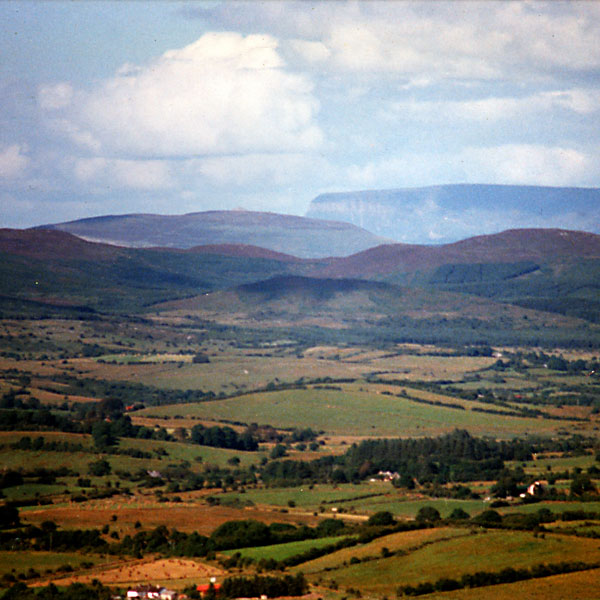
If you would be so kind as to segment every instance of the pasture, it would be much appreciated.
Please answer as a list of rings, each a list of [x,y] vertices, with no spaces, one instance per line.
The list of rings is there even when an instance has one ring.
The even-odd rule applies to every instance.
[[[322,577],[333,579],[342,587],[358,587],[369,594],[394,595],[399,585],[414,585],[443,578],[459,578],[464,574],[486,571],[498,572],[504,568],[518,566],[522,568],[544,563],[549,564],[563,561],[568,553],[568,560],[594,563],[600,559],[600,551],[597,541],[565,536],[546,535],[543,539],[528,532],[488,531],[458,536],[453,536],[417,546],[414,550],[386,558],[380,557],[351,564],[349,560],[326,572],[318,561],[301,565],[311,581]]]
[[[326,435],[341,436],[382,437],[411,437],[434,436],[460,428],[465,429],[475,435],[486,435],[502,438],[553,432],[563,424],[558,421],[498,415],[413,402],[409,399],[364,391],[349,391],[312,388],[246,394],[237,397],[201,403],[147,408],[139,413],[143,416],[195,418],[211,421],[227,422],[233,418],[238,422],[268,424],[278,428],[316,427]]]

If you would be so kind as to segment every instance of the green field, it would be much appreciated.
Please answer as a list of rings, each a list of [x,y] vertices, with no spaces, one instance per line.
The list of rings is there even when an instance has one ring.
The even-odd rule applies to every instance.
[[[380,437],[437,435],[460,427],[478,435],[490,435],[496,437],[510,437],[532,433],[552,432],[561,425],[558,421],[502,416],[417,403],[407,399],[366,392],[351,392],[316,389],[300,389],[244,395],[234,398],[202,403],[148,408],[138,414],[147,416],[196,418],[226,422],[234,418],[238,422],[268,424],[281,428],[312,427],[318,424],[319,429],[329,435],[366,436]]]
[[[394,595],[398,585],[413,585],[442,578],[459,578],[464,574],[480,571],[499,571],[507,567],[529,567],[542,563],[562,562],[566,557],[570,561],[594,562],[600,560],[600,551],[597,541],[565,536],[546,535],[543,539],[524,532],[488,531],[426,544],[407,554],[385,558],[379,558],[356,564],[342,564],[339,568],[325,572],[318,560],[302,565],[302,570],[313,579],[320,577],[334,580],[342,587],[358,587],[369,594]]]
[[[242,557],[252,559],[258,561],[262,559],[274,559],[278,561],[282,561],[288,558],[302,554],[314,548],[319,549],[332,545],[344,539],[347,536],[336,536],[334,537],[319,538],[273,545],[250,548],[245,548],[223,552],[223,554],[230,556],[239,553]]]
[[[318,484],[295,487],[247,489],[243,495],[230,492],[221,495],[224,501],[230,501],[236,498],[258,505],[264,505],[286,507],[292,501],[296,507],[305,509],[316,510],[324,503],[328,506],[327,510],[331,512],[331,507],[338,506],[366,496],[379,496],[388,492],[391,488],[389,483],[379,482],[375,483],[347,484],[341,486],[337,486],[329,484]]]
[[[30,552],[26,553],[22,552],[0,551],[0,576],[11,573],[16,574],[25,573],[31,568],[38,572],[41,576],[48,575],[48,571],[55,571],[61,567],[69,565],[74,569],[81,568],[81,563],[92,563],[95,565],[101,565],[115,560],[97,555],[84,555],[76,553],[54,552]]]
[[[403,553],[414,552],[419,548],[446,540],[463,537],[470,534],[465,529],[446,527],[438,527],[440,528],[424,529],[413,531],[396,533],[379,538],[369,543],[342,549],[327,555],[302,564],[295,569],[310,574],[329,572],[336,573],[338,569],[344,568],[353,559],[373,561],[380,558],[385,549],[392,553]]]

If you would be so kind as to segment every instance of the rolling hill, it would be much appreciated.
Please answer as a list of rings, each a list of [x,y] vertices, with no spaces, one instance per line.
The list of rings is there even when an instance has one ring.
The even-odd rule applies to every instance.
[[[313,273],[323,277],[350,277],[381,280],[433,290],[473,294],[523,306],[582,318],[600,323],[600,235],[590,233],[557,229],[521,229],[506,231],[498,234],[474,237],[454,243],[437,246],[426,246],[399,244],[383,245],[349,257],[336,259],[318,267]]]
[[[68,232],[86,240],[137,248],[152,247],[187,248],[219,244],[241,244],[258,246],[263,248],[304,258],[335,256],[344,256],[364,250],[387,241],[353,224],[320,220],[288,215],[240,210],[226,211],[211,211],[177,215],[136,214],[95,217],[69,222],[40,226],[44,229],[53,229]]]
[[[562,230],[514,230],[440,246],[384,245],[344,258],[304,259],[248,245],[209,245],[185,249],[159,248],[128,248],[90,242],[57,230],[0,230],[0,307],[5,314],[68,309],[109,313],[190,312],[216,322],[245,327],[318,327],[359,332],[362,338],[378,339],[451,340],[517,340],[521,343],[543,342],[545,337],[586,343],[597,335],[594,323],[600,323],[600,235]]]

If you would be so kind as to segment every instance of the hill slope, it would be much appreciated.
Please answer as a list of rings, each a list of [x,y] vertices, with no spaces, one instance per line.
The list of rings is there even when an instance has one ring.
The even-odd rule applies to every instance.
[[[527,186],[462,184],[386,190],[377,190],[323,194],[313,200],[306,215],[313,218],[343,220],[365,228],[377,234],[406,243],[448,243],[478,234],[490,234],[517,227],[554,228],[558,227],[600,233],[600,188],[572,188]]]
[[[14,302],[35,301],[40,307],[74,306],[103,311],[138,311],[155,303],[267,278],[275,274],[289,273],[290,269],[302,270],[306,266],[302,260],[247,246],[218,248],[195,248],[188,250],[126,248],[86,241],[66,232],[47,230],[19,230],[1,229],[0,234],[0,295],[5,306],[9,303],[13,312],[19,308]]]
[[[451,244],[436,246],[425,246],[398,244],[381,246],[346,258],[335,259],[328,264],[320,266],[314,273],[324,277],[352,277],[377,279],[433,289],[479,295],[516,304],[600,322],[600,235],[588,233],[555,229],[547,230],[512,230],[489,236],[479,236]]]
[[[136,214],[98,217],[57,224],[40,226],[45,229],[56,229],[68,232],[88,240],[132,247],[148,247],[155,246],[175,248],[189,248],[201,245],[226,244],[248,244],[304,258],[349,255],[377,245],[386,241],[352,224],[271,213],[235,210],[231,211],[211,211],[178,215]]]
[[[370,278],[396,273],[411,273],[417,271],[429,271],[446,264],[505,263],[513,263],[525,261],[550,262],[562,261],[566,259],[587,259],[600,258],[600,235],[584,232],[555,229],[521,229],[505,231],[497,234],[477,236],[449,244],[435,245],[387,244],[344,258],[336,258],[318,271],[321,276],[356,277]]]

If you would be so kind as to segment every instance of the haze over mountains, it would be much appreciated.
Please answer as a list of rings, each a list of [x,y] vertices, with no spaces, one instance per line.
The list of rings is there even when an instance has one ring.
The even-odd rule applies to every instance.
[[[104,312],[187,311],[228,324],[234,313],[248,326],[277,327],[276,323],[315,323],[334,327],[385,328],[387,336],[408,323],[418,339],[428,339],[451,315],[465,338],[495,322],[496,340],[502,339],[504,328],[518,331],[518,339],[547,334],[548,316],[533,317],[540,312],[568,318],[568,338],[583,343],[600,321],[600,234],[563,228],[521,228],[462,238],[451,243],[425,244],[393,243],[351,223],[237,210],[170,216],[140,214],[99,217],[23,230],[0,231],[1,273],[0,306],[13,312],[26,301],[39,307],[71,307]],[[500,214],[501,207],[532,212],[539,209],[559,220],[561,214],[579,215],[591,230],[600,227],[591,215],[598,211],[598,190],[501,186],[444,186],[400,192],[373,192],[356,205],[376,209],[362,213],[370,218],[380,209],[389,211],[377,220],[381,227],[401,223],[404,228],[426,215],[412,210],[428,193],[437,194],[435,204],[459,212],[465,196],[463,215],[466,228],[479,226],[467,218],[489,205]],[[498,319],[499,303],[519,315],[518,326]],[[337,203],[339,217],[352,218],[353,199]],[[312,206],[333,206],[320,196]],[[444,340],[458,335],[451,325]],[[474,313],[481,322],[471,323]]]
[[[135,214],[101,216],[41,226],[46,229],[66,231],[87,240],[131,247],[165,247],[186,249],[201,245],[246,244],[303,258],[344,257],[388,242],[400,242],[414,244],[442,244],[455,242],[474,236],[521,228],[546,228],[576,230],[600,233],[600,189],[494,185],[443,185],[420,188],[323,194],[313,200],[305,217],[241,210],[199,212],[181,215]]]
[[[595,188],[544,187],[540,186],[461,184],[399,189],[358,191],[322,194],[313,200],[307,213],[310,218],[343,220],[364,228],[378,235],[407,243],[447,243],[477,235],[493,233],[515,228],[560,228],[600,233],[600,190]]]

